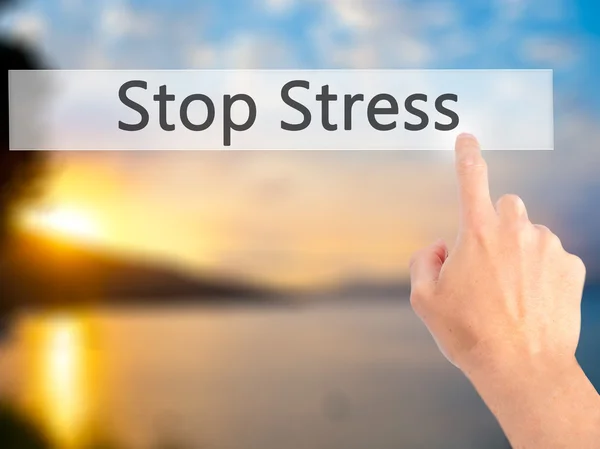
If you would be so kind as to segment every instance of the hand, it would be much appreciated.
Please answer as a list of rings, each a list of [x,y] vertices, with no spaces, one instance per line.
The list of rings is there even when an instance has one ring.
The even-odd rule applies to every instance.
[[[574,363],[580,328],[580,305],[586,269],[580,259],[564,250],[558,237],[547,228],[530,222],[523,201],[515,195],[505,195],[493,206],[490,198],[486,163],[482,157],[478,142],[473,136],[462,134],[456,141],[456,170],[458,178],[460,202],[460,228],[456,246],[448,256],[446,244],[440,241],[416,253],[411,260],[411,302],[415,311],[424,322],[447,358],[469,376],[474,372],[493,368],[499,365],[528,364],[533,360],[548,364],[564,366]]]
[[[600,397],[576,360],[575,355],[580,329],[580,304],[586,270],[581,260],[565,251],[558,238],[545,227],[530,223],[523,201],[512,195],[502,196],[494,209],[490,199],[486,165],[475,137],[461,134],[456,143],[456,164],[460,196],[460,230],[455,247],[449,256],[445,243],[438,242],[416,253],[411,261],[411,303],[434,337],[445,356],[466,374],[501,425],[513,448],[532,449],[598,449],[600,440]]]

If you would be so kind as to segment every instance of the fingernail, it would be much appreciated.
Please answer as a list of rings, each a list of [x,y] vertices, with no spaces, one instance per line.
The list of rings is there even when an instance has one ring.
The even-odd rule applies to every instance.
[[[473,135],[469,133],[460,133],[462,134],[458,135],[457,140],[476,140],[476,137]]]
[[[457,150],[458,162],[465,166],[473,165],[479,163],[481,157],[479,153],[479,143],[476,137],[471,134],[467,133],[462,133],[457,137],[456,150]]]

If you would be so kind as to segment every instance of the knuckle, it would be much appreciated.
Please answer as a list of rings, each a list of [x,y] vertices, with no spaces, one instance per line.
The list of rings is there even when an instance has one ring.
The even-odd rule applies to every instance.
[[[585,277],[586,273],[586,268],[585,264],[581,258],[577,256],[572,254],[568,254],[569,264],[574,273],[577,275]]]
[[[416,283],[411,286],[410,301],[411,305],[415,311],[421,310],[423,305],[428,299],[430,295],[429,289],[425,284],[421,283]]]
[[[514,242],[516,242],[517,246],[521,248],[526,248],[531,241],[531,234],[526,226],[518,225],[512,227],[513,231],[509,231],[512,236]]]
[[[475,160],[461,160],[457,162],[457,170],[459,174],[465,174],[467,175],[472,173],[487,172],[487,164],[483,158],[480,158]]]
[[[562,243],[559,237],[555,234],[550,231],[546,234],[546,239],[547,241],[549,246],[557,248],[563,248]]]
[[[413,310],[418,314],[421,310],[421,305],[422,303],[420,295],[419,295],[415,292],[411,292],[410,299],[410,303]]]
[[[497,202],[497,209],[505,209],[521,211],[524,207],[523,201],[518,195],[512,194],[506,194],[501,196]]]
[[[487,242],[489,234],[489,226],[484,221],[480,220],[473,220],[468,227],[465,232],[467,237],[471,240],[481,243]]]
[[[547,227],[543,225],[535,225],[541,240],[546,246],[554,248],[562,248],[562,243],[559,237],[555,234]]]

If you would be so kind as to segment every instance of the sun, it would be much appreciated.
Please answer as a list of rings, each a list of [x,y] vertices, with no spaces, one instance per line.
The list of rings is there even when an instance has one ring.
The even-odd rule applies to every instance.
[[[100,226],[91,216],[84,211],[73,208],[54,208],[50,209],[31,211],[24,216],[24,222],[27,227],[45,232],[62,235],[67,237],[91,242],[99,240],[101,236]]]

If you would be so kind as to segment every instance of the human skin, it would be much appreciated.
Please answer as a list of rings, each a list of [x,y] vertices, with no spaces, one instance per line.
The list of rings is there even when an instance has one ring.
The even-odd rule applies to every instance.
[[[490,198],[487,169],[477,138],[463,133],[456,140],[456,171],[458,179],[460,206],[460,227],[456,243],[450,254],[445,243],[440,240],[414,254],[410,262],[411,282],[411,305],[433,336],[443,354],[466,375],[499,422],[514,449],[600,449],[600,397],[578,364],[575,355],[580,333],[580,307],[586,269],[581,259],[565,251],[558,237],[547,228],[530,222],[523,201],[515,195],[504,195],[494,206]]]

